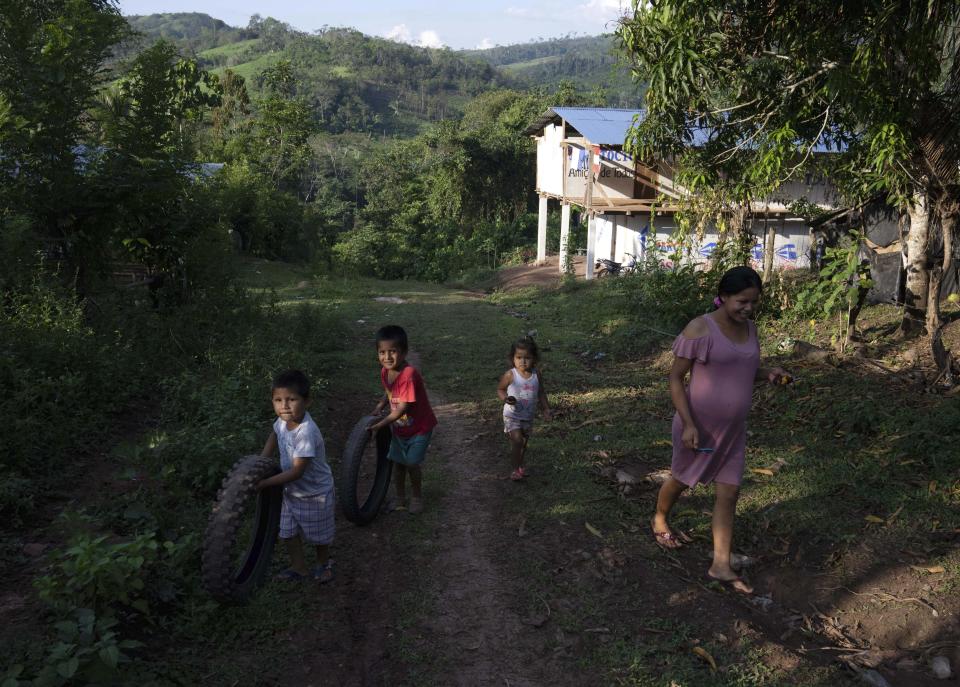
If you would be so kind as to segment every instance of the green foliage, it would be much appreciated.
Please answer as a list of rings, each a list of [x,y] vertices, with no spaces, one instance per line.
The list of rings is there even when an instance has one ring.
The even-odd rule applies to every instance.
[[[304,174],[312,153],[307,143],[316,126],[306,100],[296,95],[297,86],[291,64],[288,60],[282,60],[274,66],[265,70],[260,77],[267,95],[257,102],[259,115],[255,121],[252,144],[259,153],[258,163],[262,172],[279,189],[298,191],[304,187]]]
[[[0,401],[0,409],[8,419],[0,428],[0,442],[5,449],[0,457],[0,465],[11,471],[10,476],[25,479],[52,474],[62,469],[55,456],[88,449],[108,420],[89,403],[89,399],[104,394],[110,362],[98,337],[85,321],[83,310],[70,293],[51,280],[37,277],[22,290],[5,292],[0,308],[0,382],[5,391]],[[7,516],[18,510],[17,501],[4,498],[1,503]],[[38,453],[36,438],[43,436],[43,454]],[[116,390],[114,397],[119,400],[127,397],[123,390]]]
[[[496,267],[507,255],[535,240],[535,220],[531,214],[529,189],[534,186],[534,153],[531,141],[521,133],[531,120],[556,98],[574,98],[575,92],[536,96],[513,91],[499,91],[482,95],[470,103],[461,122],[446,122],[414,140],[392,145],[364,159],[361,175],[366,185],[366,206],[360,211],[358,227],[344,234],[333,249],[338,262],[355,272],[386,278],[414,278],[444,281],[479,265]]]
[[[138,55],[125,75],[118,82],[108,114],[106,125],[106,142],[132,156],[169,158],[187,153],[189,140],[188,126],[201,120],[206,109],[220,105],[221,88],[217,77],[199,68],[195,60],[179,58],[176,48],[171,44],[161,40]]]
[[[542,87],[559,87],[562,82],[569,81],[581,90],[603,89],[603,96],[597,104],[620,107],[635,107],[640,96],[637,88],[631,81],[629,71],[616,51],[612,35],[594,36],[569,36],[520,44],[496,47],[482,50],[465,51],[470,55],[500,68],[509,74],[532,85]]]
[[[93,610],[81,608],[75,611],[70,618],[55,623],[57,642],[50,647],[43,666],[33,680],[27,680],[24,676],[24,665],[15,665],[0,683],[4,687],[14,687],[30,685],[34,687],[57,687],[78,683],[81,679],[86,685],[109,684],[125,684],[119,669],[131,661],[126,651],[143,645],[138,641],[120,639],[117,630],[118,620],[112,617],[98,618]]]
[[[0,17],[0,149],[4,150],[0,160],[0,202],[6,224],[8,212],[28,220],[35,238],[62,241],[64,245],[79,253],[90,235],[98,233],[98,223],[86,209],[90,192],[80,171],[82,160],[77,147],[85,134],[87,109],[91,106],[103,76],[100,68],[111,47],[123,36],[125,25],[115,5],[107,0],[80,1],[74,0],[37,1],[6,3]]]
[[[955,179],[960,152],[952,133],[957,125],[956,74],[948,72],[955,63],[956,28],[960,15],[960,5],[951,1],[905,6],[893,0],[875,0],[853,10],[829,0],[767,7],[720,0],[674,0],[636,5],[633,17],[622,22],[616,35],[633,62],[635,78],[650,85],[644,97],[648,115],[631,135],[629,148],[640,156],[682,154],[685,165],[704,169],[713,182],[728,187],[735,200],[761,197],[808,166],[817,145],[843,151],[828,163],[847,194],[860,199],[881,191],[897,205],[903,205],[926,179],[945,185]],[[695,134],[707,130],[711,136],[694,151],[683,154]]]
[[[43,685],[74,684],[78,676],[82,676],[86,684],[135,684],[137,679],[125,679],[123,667],[132,661],[125,652],[142,646],[141,642],[120,638],[122,631],[132,623],[146,621],[152,625],[161,620],[156,608],[172,601],[182,594],[187,578],[195,578],[197,537],[191,535],[176,542],[160,539],[151,531],[124,541],[117,541],[106,535],[97,536],[84,532],[74,537],[66,549],[53,554],[50,572],[36,579],[35,585],[41,598],[49,604],[59,620],[54,623],[58,641],[50,646],[44,664],[32,682],[21,684]],[[13,678],[20,679],[22,668]]]
[[[141,535],[128,542],[111,543],[106,535],[95,537],[88,534],[80,535],[71,542],[67,549],[58,553],[52,572],[37,579],[35,583],[41,598],[61,613],[76,608],[90,608],[98,615],[116,615],[120,612],[133,612],[148,616],[150,611],[144,574],[156,560],[160,546],[153,533]],[[165,547],[174,548],[172,542],[166,542]]]
[[[154,42],[160,38],[176,43],[178,47],[189,52],[198,52],[223,45],[229,45],[238,40],[244,40],[252,33],[246,30],[231,27],[224,22],[203,13],[171,13],[144,15],[130,15],[125,17],[132,29],[143,36],[144,40]]]
[[[800,317],[831,322],[837,313],[847,313],[856,306],[862,290],[870,289],[873,285],[871,277],[869,263],[860,257],[860,247],[864,237],[862,233],[852,233],[841,245],[826,249],[824,263],[820,270],[817,281],[799,293],[796,304],[796,312]],[[841,319],[834,334],[835,339],[846,338],[847,319]]]

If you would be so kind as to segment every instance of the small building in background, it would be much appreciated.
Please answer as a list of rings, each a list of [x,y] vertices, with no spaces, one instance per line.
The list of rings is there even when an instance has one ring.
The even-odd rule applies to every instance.
[[[604,258],[623,263],[628,253],[640,260],[649,258],[652,251],[662,263],[669,263],[678,246],[675,216],[688,191],[674,181],[674,168],[668,160],[639,162],[624,151],[623,143],[636,118],[643,118],[643,111],[605,108],[554,107],[547,110],[523,132],[536,139],[537,163],[536,190],[539,196],[538,263],[546,259],[546,228],[549,203],[556,200],[561,208],[560,270],[564,272],[570,254],[569,231],[571,206],[577,206],[589,221],[586,251],[586,278],[593,278],[595,261]],[[790,210],[791,204],[801,199],[826,211],[838,210],[838,200],[830,182],[810,174],[784,184],[772,197],[752,204],[747,222],[754,237],[753,260],[762,267],[767,249],[773,251],[773,266],[782,269],[809,267],[814,247],[811,230],[806,220]],[[708,226],[702,236],[693,237],[691,260],[708,261],[720,238],[714,228]],[[824,148],[813,153],[828,153]]]

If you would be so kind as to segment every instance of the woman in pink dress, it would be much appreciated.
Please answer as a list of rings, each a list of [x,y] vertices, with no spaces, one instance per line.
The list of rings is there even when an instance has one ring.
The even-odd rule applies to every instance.
[[[677,548],[690,539],[682,533],[671,529],[668,521],[670,510],[683,491],[698,484],[716,483],[716,497],[712,521],[714,559],[706,575],[742,593],[751,594],[752,589],[731,566],[731,546],[734,515],[745,462],[746,419],[750,409],[754,381],[765,379],[774,385],[791,381],[790,375],[781,368],[760,368],[760,349],[752,316],[763,290],[760,276],[750,267],[742,266],[728,270],[720,280],[715,311],[691,321],[673,343],[674,359],[669,377],[671,397],[676,410],[672,428],[673,443],[672,476],[661,487],[652,526],[656,543],[666,549]],[[689,372],[689,387],[683,382]]]

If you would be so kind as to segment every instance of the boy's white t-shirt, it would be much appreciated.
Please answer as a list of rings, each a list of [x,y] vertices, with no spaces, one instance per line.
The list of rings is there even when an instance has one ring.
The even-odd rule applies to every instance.
[[[273,427],[276,434],[280,458],[281,470],[286,471],[292,468],[294,458],[309,458],[308,465],[300,479],[284,484],[284,490],[287,495],[298,498],[317,496],[331,492],[334,487],[332,472],[325,458],[325,446],[319,429],[309,413],[305,413],[303,420],[298,427],[292,430],[287,429],[286,422],[278,417]]]

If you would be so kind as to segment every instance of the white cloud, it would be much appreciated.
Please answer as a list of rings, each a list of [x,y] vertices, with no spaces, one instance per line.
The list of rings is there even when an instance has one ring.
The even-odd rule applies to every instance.
[[[435,30],[423,30],[414,38],[412,32],[406,24],[398,24],[384,34],[386,39],[420,47],[433,48],[440,48],[444,47],[444,43]]]
[[[475,48],[479,50],[484,50],[489,49],[495,47],[495,45],[489,38],[485,37]]]
[[[387,39],[399,42],[410,43],[412,38],[412,35],[408,27],[404,24],[398,24],[391,29],[384,35]]]
[[[418,39],[415,44],[422,47],[433,48],[440,48],[444,47],[444,43],[440,38],[436,31],[430,30],[425,30],[420,32]]]

